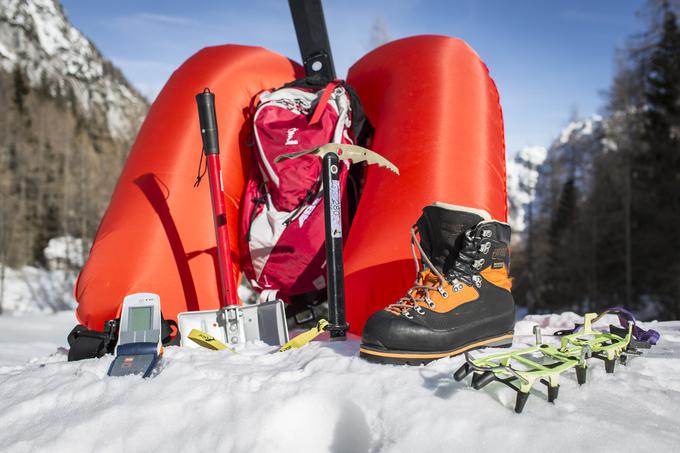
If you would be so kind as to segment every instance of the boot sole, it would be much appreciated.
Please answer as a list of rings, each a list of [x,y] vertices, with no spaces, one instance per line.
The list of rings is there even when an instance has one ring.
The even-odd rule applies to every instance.
[[[427,352],[407,351],[385,350],[375,349],[362,345],[360,348],[360,356],[370,362],[386,364],[415,365],[422,365],[438,359],[458,355],[470,350],[491,347],[511,347],[514,331],[510,331],[500,336],[496,336],[483,339],[477,339],[465,345],[460,346],[453,350],[441,352]]]

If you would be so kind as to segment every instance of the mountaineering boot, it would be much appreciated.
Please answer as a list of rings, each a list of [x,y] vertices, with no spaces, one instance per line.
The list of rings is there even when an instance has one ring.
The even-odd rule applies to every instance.
[[[441,203],[435,203],[424,208],[422,216],[411,230],[411,244],[417,274],[414,286],[397,302],[375,313],[368,320],[363,330],[360,356],[368,360],[382,363],[421,364],[440,358],[459,354],[471,349],[489,346],[509,346],[512,342],[515,312],[510,280],[508,275],[510,231],[509,224],[493,220],[486,211]],[[421,254],[422,270],[416,254],[416,247]]]

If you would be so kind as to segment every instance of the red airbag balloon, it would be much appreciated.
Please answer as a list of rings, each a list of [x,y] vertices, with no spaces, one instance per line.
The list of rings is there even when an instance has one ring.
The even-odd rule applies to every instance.
[[[410,249],[410,227],[416,222],[424,206],[437,201],[487,210],[496,220],[506,221],[507,215],[503,122],[498,93],[485,65],[471,48],[462,40],[441,36],[417,36],[392,42],[376,49],[361,59],[350,69],[347,82],[356,88],[366,113],[376,131],[370,148],[392,161],[400,170],[401,177],[374,166],[368,169],[365,186],[344,248],[345,264],[347,317],[353,332],[360,333],[367,318],[374,312],[399,299],[413,283],[415,272]]]
[[[245,113],[253,96],[263,89],[271,89],[302,76],[300,68],[290,60],[261,48],[230,45],[203,49],[178,69],[155,101],[133,147],[113,195],[76,288],[78,320],[92,329],[102,330],[104,321],[115,317],[125,295],[136,292],[159,293],[165,318],[176,318],[177,312],[219,308],[214,228],[207,180],[196,189],[192,188],[202,147],[194,95],[208,86],[215,93],[230,238],[235,275],[239,274],[238,230],[239,208],[250,163],[250,149],[246,145],[249,129]],[[400,298],[413,282],[414,272],[409,245],[409,230],[425,205],[438,201],[484,209],[497,219],[505,221],[507,212],[502,114],[496,89],[483,62],[463,41],[441,36],[421,36],[394,41],[367,54],[349,70],[348,82],[355,87],[376,133],[370,147],[396,164],[402,173],[398,177],[385,169],[368,167],[364,190],[345,246],[345,263],[347,314],[353,332],[359,333],[369,315]]]
[[[193,56],[174,73],[153,104],[134,144],[97,233],[89,258],[79,278],[76,289],[77,315],[80,322],[92,329],[102,330],[105,320],[115,318],[125,295],[137,292],[152,292],[160,295],[164,318],[175,318],[180,311],[219,308],[215,237],[207,177],[198,188],[193,188],[202,148],[195,95],[208,87],[215,93],[225,194],[235,275],[239,275],[238,226],[238,210],[250,164],[250,149],[245,144],[249,129],[245,112],[252,98],[262,90],[278,87],[302,75],[300,67],[286,58],[262,48],[228,45],[204,49]]]

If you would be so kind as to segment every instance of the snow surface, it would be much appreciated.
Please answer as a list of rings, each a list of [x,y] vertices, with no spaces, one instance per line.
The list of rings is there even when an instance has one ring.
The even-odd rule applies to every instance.
[[[57,353],[58,348],[68,348],[67,335],[77,323],[74,311],[62,311],[55,314],[33,313],[20,316],[0,316],[0,387],[8,371],[21,368],[34,358],[47,356]],[[3,443],[0,441],[0,451],[3,451]]]
[[[83,265],[83,250],[89,250],[90,245],[87,241],[69,236],[51,238],[43,252],[48,264],[48,269],[31,266],[24,266],[18,269],[5,267],[2,285],[2,297],[0,301],[4,314],[17,315],[40,312],[49,313],[75,308],[74,288],[79,268]]]
[[[542,386],[530,399],[522,415],[513,413],[514,392],[496,382],[477,392],[451,378],[462,358],[441,359],[427,366],[413,367],[374,365],[359,359],[357,339],[339,343],[315,342],[300,349],[277,354],[263,345],[249,345],[238,353],[169,347],[154,378],[145,380],[135,377],[111,378],[105,376],[112,357],[67,363],[64,340],[74,321],[71,312],[0,319],[0,437],[0,450],[10,452],[43,451],[141,451],[308,452],[367,452],[476,451],[624,452],[643,451],[672,452],[680,445],[680,322],[647,323],[663,335],[658,346],[607,376],[602,361],[592,360],[587,384],[579,388],[572,371],[563,376],[559,399],[554,405],[546,402]],[[530,343],[532,325],[540,324],[546,334],[582,318],[568,314],[528,317],[516,324],[516,346]]]
[[[29,313],[35,313],[39,312],[48,313],[75,307],[75,301],[73,293],[77,272],[62,270],[48,270],[31,266],[24,266],[18,269],[5,268],[4,285],[4,291],[2,301],[3,313],[14,316]]]

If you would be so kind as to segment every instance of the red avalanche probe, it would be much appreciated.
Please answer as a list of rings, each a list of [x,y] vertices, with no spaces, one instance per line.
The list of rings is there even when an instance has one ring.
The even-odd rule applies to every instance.
[[[215,96],[207,87],[203,92],[196,95],[201,133],[203,144],[203,150],[207,163],[215,229],[220,280],[219,284],[223,299],[221,307],[241,305],[237,292],[232,270],[231,248],[228,236],[226,206],[221,168],[219,157],[219,147],[217,123],[215,108]]]

